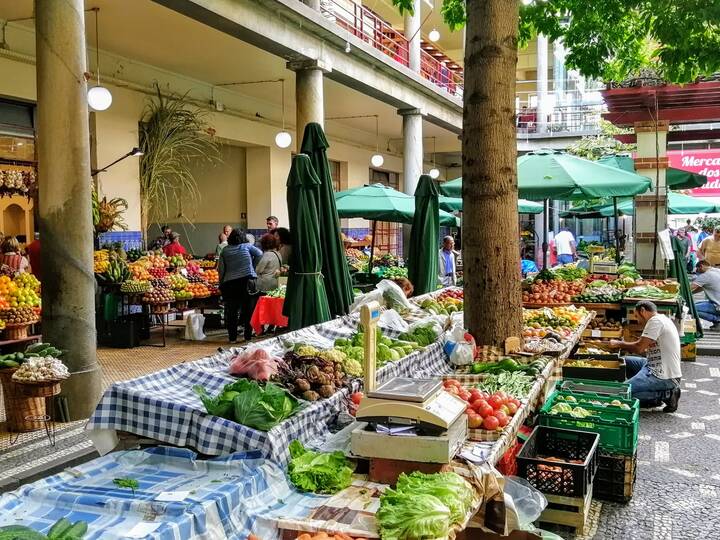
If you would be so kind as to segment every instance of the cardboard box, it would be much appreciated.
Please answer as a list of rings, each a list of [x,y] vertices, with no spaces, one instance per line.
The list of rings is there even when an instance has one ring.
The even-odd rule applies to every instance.
[[[542,537],[531,532],[523,531],[513,531],[509,536],[503,536],[493,533],[483,531],[477,528],[466,528],[466,529],[457,533],[456,540],[542,540]]]

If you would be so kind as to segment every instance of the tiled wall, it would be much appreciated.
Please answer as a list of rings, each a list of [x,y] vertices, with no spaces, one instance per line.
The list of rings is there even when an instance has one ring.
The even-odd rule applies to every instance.
[[[98,235],[99,246],[120,242],[125,250],[134,249],[143,249],[142,238],[141,231],[112,231]]]

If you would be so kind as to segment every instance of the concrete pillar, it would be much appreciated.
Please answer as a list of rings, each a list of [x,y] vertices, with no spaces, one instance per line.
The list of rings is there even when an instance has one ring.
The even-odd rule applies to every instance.
[[[404,35],[408,41],[409,67],[411,70],[419,73],[421,64],[421,34],[420,30],[421,24],[421,14],[422,0],[413,0],[413,13],[406,12],[404,18]]]
[[[420,177],[423,171],[423,145],[422,122],[422,111],[419,109],[402,109],[397,112],[403,117],[403,192],[413,197]],[[410,244],[410,238],[411,226],[407,225],[403,227],[403,253],[405,258],[407,258]]]
[[[252,204],[248,204],[247,211],[248,227],[252,229],[265,229],[266,217],[273,215],[279,218],[280,226],[287,227],[288,223],[286,192],[286,184],[291,162],[291,149],[282,149],[274,146],[250,147],[246,148],[246,168],[247,192],[252,195]]]
[[[296,88],[295,92],[296,102],[296,148],[300,148],[305,127],[308,123],[315,122],[324,127],[324,104],[323,75],[331,70],[329,65],[319,60],[311,60],[309,61],[293,61],[287,63],[287,68],[296,73]]]
[[[537,111],[537,131],[542,134],[548,131],[547,118],[550,113],[548,101],[548,41],[546,36],[538,33],[537,40],[537,94],[538,98]]]
[[[63,394],[67,397],[71,420],[87,418],[93,411],[101,393],[101,373],[96,354],[95,303],[95,281],[93,273],[93,251],[88,107],[87,102],[84,0],[36,0],[37,112],[38,167],[39,171],[39,224],[42,246],[43,281],[42,286],[43,316],[43,340],[66,351],[62,358],[71,372],[71,377],[62,383]]]
[[[652,187],[650,192],[635,197],[635,211],[633,223],[635,250],[635,263],[641,275],[649,277],[664,277],[665,266],[656,233],[667,228],[667,195],[666,172],[668,165],[666,150],[669,121],[659,121],[656,128],[655,121],[635,122],[635,129],[637,140],[637,154],[635,160],[636,172],[650,179]]]

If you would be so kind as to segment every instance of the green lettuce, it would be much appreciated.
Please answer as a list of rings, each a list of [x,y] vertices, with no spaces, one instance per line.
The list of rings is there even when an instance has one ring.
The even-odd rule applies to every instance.
[[[291,458],[288,468],[289,477],[294,486],[300,490],[324,494],[334,494],[350,485],[352,478],[353,468],[342,452],[338,451],[327,453],[316,452],[305,448],[299,440],[293,440],[289,447]]]
[[[448,537],[451,520],[451,510],[435,496],[423,494],[414,494],[387,489],[380,498],[380,507],[376,515],[380,530],[380,535],[383,540],[422,540],[443,539]]]
[[[399,476],[396,487],[397,491],[409,494],[434,496],[450,509],[452,523],[463,523],[473,503],[474,495],[473,490],[469,483],[457,474],[452,472],[448,472],[433,474],[426,474],[419,472],[414,472],[408,475],[403,473]]]

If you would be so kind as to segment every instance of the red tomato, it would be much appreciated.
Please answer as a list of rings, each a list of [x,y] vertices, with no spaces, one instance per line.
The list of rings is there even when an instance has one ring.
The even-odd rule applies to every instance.
[[[506,426],[509,422],[509,418],[504,412],[497,410],[499,411],[495,411],[494,415],[497,419],[499,423],[500,426],[502,427]]]
[[[459,397],[465,401],[470,402],[471,400],[471,394],[465,389],[461,388],[458,393]]]
[[[470,401],[473,402],[478,399],[482,398],[482,393],[478,388],[474,388],[470,390],[470,393],[471,397]]]
[[[499,420],[494,416],[488,416],[484,418],[482,423],[482,427],[488,430],[496,430],[499,426]]]
[[[452,385],[445,388],[446,391],[452,394],[457,395],[459,394],[458,388],[456,386],[452,386]]]
[[[487,400],[489,405],[495,410],[497,410],[503,405],[503,401],[501,397],[497,395],[493,395]]]
[[[475,409],[478,414],[482,417],[485,418],[489,416],[493,416],[494,410],[490,405],[486,403],[484,406],[479,409]]]
[[[488,406],[487,400],[480,398],[473,401],[472,402],[472,408],[476,411],[477,411],[482,407]]]
[[[351,399],[354,404],[359,405],[361,400],[363,397],[363,393],[361,392],[356,392],[351,395]]]
[[[501,399],[503,403],[507,403],[507,401],[509,398],[507,394],[503,391],[499,391],[494,394],[496,395]]]
[[[483,423],[483,418],[477,414],[472,412],[468,412],[468,427],[472,429],[476,429],[481,427]]]
[[[512,416],[513,415],[517,412],[518,408],[518,407],[514,402],[510,402],[505,405],[505,406],[508,410],[508,414]]]
[[[518,399],[514,398],[513,398],[509,401],[515,405],[516,409],[519,409],[521,405],[521,403]]]
[[[498,410],[503,412],[508,415],[510,414],[510,410],[507,403],[505,404],[503,404]]]

